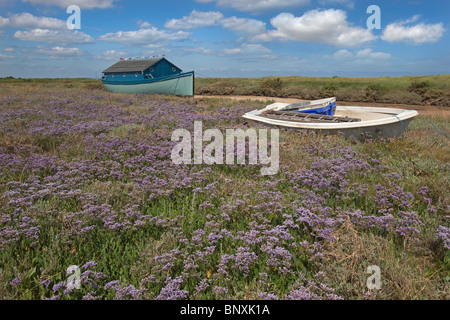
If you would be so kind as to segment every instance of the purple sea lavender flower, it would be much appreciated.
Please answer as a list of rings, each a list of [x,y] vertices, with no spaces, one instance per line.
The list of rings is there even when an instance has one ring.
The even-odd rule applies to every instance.
[[[192,298],[196,298],[197,297],[205,291],[210,285],[208,283],[208,279],[204,278],[206,279],[203,279],[197,284],[195,288],[195,292]]]
[[[117,280],[109,282],[106,284],[105,283],[105,287],[103,287],[107,290],[115,288],[119,281]]]
[[[274,294],[265,292],[263,292],[258,295],[258,296],[260,299],[267,300],[279,300],[279,297]]]
[[[399,219],[395,231],[396,232],[401,235],[406,237],[406,236],[410,237],[421,232],[415,227],[418,227],[423,224],[419,218],[419,216],[414,212],[407,212],[401,211],[398,213]]]
[[[444,246],[446,249],[450,249],[450,228],[443,226],[439,226],[436,232],[436,236],[443,241],[444,245]]]
[[[220,296],[223,295],[227,294],[228,293],[228,289],[224,287],[219,286],[215,286],[214,285],[213,290],[216,294]]]
[[[177,277],[178,278],[173,279],[169,276],[168,276],[165,282],[165,286],[161,289],[160,293],[156,298],[156,300],[177,300],[186,299],[187,297],[188,291],[184,290],[181,289],[181,285],[183,284],[183,280],[181,276]]]
[[[14,287],[18,286],[21,282],[22,284],[22,279],[20,278],[14,278],[10,283],[11,286]]]
[[[111,281],[105,285],[105,289],[108,290],[114,290],[115,292],[115,300],[141,300],[143,292],[147,290],[145,289],[139,289],[141,290],[136,289],[133,285],[131,285],[124,287],[118,284],[118,281]]]
[[[52,289],[55,293],[59,291],[63,288],[65,288],[66,285],[64,281],[60,282],[54,285]]]
[[[234,256],[234,260],[235,264],[231,268],[237,269],[242,272],[243,272],[244,276],[248,276],[250,272],[250,267],[254,264],[258,257],[255,253],[250,251],[250,248],[246,247],[241,247],[237,249],[237,253]]]
[[[214,232],[211,232],[206,238],[207,241],[212,244],[216,244],[218,240],[222,239],[224,237],[220,234],[218,234]]]
[[[95,293],[91,292],[89,292],[89,293],[83,296],[82,299],[83,300],[100,300],[103,298],[100,296],[95,296]]]
[[[47,279],[43,281],[42,280],[41,285],[44,285],[47,289],[48,287],[49,286],[51,281],[49,280],[51,279]]]
[[[322,300],[324,299],[320,296],[312,292],[307,288],[303,287],[301,287],[301,288],[293,290],[288,294],[284,296],[286,300]]]
[[[94,261],[89,261],[83,265],[82,268],[85,269],[95,269],[95,266],[98,264]]]

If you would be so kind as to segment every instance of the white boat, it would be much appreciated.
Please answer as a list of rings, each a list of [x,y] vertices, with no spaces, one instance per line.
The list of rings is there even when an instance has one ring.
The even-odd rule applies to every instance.
[[[292,104],[282,103],[274,103],[261,110],[255,110],[245,114],[243,118],[276,127],[290,129],[314,130],[326,134],[341,134],[346,137],[353,137],[358,139],[384,137],[387,138],[395,138],[400,136],[405,133],[407,127],[413,118],[417,116],[418,112],[414,110],[409,110],[390,108],[351,106],[336,106],[334,116],[305,114],[300,112],[292,112]]]

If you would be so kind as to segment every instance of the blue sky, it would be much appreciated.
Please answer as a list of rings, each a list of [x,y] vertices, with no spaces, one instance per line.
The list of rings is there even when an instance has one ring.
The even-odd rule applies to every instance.
[[[450,74],[450,38],[448,17],[450,2],[443,0],[390,0],[357,1],[353,0],[172,0],[158,1],[108,0],[0,0],[0,77],[99,77],[102,71],[123,57],[138,57],[162,55],[185,71],[195,70],[198,76],[213,77],[257,77],[273,75],[330,76],[389,76]],[[78,30],[68,30],[66,21],[72,15],[66,12],[69,5],[79,5],[82,27]],[[367,21],[371,15],[366,12],[370,4],[380,7],[381,29],[368,29]]]

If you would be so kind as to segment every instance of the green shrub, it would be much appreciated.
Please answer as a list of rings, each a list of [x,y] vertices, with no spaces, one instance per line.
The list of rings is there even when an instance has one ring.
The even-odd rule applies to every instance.
[[[304,87],[306,88],[301,88],[299,91],[299,97],[302,99],[309,100],[313,100],[320,99],[322,96],[320,92],[319,88],[309,87]]]
[[[371,102],[376,102],[381,101],[382,96],[387,92],[387,88],[377,83],[375,83],[367,86],[366,91],[366,101]]]
[[[417,82],[416,80],[410,84],[408,88],[408,91],[411,92],[421,93],[431,87],[430,82],[428,81],[423,81]]]
[[[383,95],[383,96],[379,102],[385,103],[404,104],[415,105],[419,105],[423,102],[421,101],[423,100],[421,96],[413,92],[409,92],[401,90],[392,90]]]
[[[440,89],[432,88],[430,81],[413,81],[409,86],[407,90],[411,93],[415,94],[421,97],[420,103],[424,103],[430,105],[439,105],[448,106],[448,94],[444,90]]]
[[[336,91],[334,95],[338,101],[346,101],[351,102],[349,101],[355,102],[364,101],[365,97],[365,93],[364,90],[362,90],[355,88],[341,88]]]
[[[337,85],[333,83],[327,83],[326,85],[321,88],[320,93],[322,96],[323,97],[333,97],[335,96],[338,89]]]
[[[281,95],[282,93],[283,83],[280,78],[276,78],[276,79],[269,78],[261,82],[260,87],[260,91],[262,95],[267,96],[273,96],[277,97]]]

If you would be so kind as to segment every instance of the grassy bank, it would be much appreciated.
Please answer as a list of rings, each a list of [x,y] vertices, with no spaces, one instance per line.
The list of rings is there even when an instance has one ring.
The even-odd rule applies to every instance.
[[[376,102],[400,104],[423,104],[445,106],[450,106],[450,75],[438,75],[415,77],[407,76],[403,77],[363,78],[343,78],[339,77],[327,78],[297,77],[298,76],[284,77],[254,78],[196,78],[196,94],[203,95],[247,95],[256,96],[260,95],[278,97],[295,97],[308,100],[319,99],[336,95],[337,101],[372,102]]]

